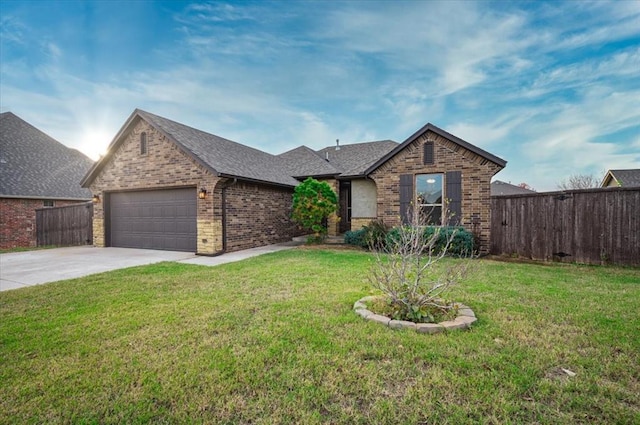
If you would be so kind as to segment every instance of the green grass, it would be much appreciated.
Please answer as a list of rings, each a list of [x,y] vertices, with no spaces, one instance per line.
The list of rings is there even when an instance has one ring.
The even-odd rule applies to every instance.
[[[640,423],[640,269],[565,265],[549,266],[480,261],[468,281],[454,290],[451,297],[472,307],[480,319],[472,330],[433,335],[391,330],[360,318],[351,309],[354,301],[371,293],[365,279],[371,257],[364,252],[300,249],[271,254],[214,268],[168,263],[134,268],[19,290],[0,292],[0,423],[145,423],[332,424],[597,423]],[[560,367],[576,372],[575,378],[562,373]]]

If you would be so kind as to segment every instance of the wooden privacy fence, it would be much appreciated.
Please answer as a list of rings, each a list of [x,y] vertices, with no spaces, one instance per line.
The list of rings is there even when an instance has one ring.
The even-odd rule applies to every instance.
[[[573,262],[593,264],[614,264],[640,266],[640,188],[605,188],[507,196],[496,196],[491,198],[491,243],[490,252],[497,255],[506,254],[538,260]]]
[[[40,209],[36,210],[36,233],[38,246],[50,245],[61,246],[69,246],[86,245],[92,243],[92,227],[93,203],[82,203],[68,206]]]

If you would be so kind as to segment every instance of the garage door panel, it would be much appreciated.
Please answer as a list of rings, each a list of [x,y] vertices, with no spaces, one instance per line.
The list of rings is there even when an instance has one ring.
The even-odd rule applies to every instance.
[[[176,250],[192,252],[196,252],[197,226],[196,222],[197,206],[197,196],[195,188],[188,189],[177,189],[150,191],[112,193],[110,197],[110,224],[111,246],[153,249]]]

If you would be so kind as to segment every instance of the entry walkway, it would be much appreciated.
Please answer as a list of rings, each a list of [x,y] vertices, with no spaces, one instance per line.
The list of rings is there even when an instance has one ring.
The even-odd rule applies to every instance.
[[[272,245],[224,254],[216,257],[197,256],[192,253],[122,248],[98,248],[87,246],[59,248],[0,254],[0,291],[15,289],[85,276],[113,270],[168,261],[173,261],[196,265],[213,266],[238,261],[267,253],[293,248],[300,244],[293,242]]]

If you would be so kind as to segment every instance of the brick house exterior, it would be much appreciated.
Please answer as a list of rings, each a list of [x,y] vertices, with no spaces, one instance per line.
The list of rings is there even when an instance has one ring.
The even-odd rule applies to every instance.
[[[507,162],[432,125],[428,124],[401,144],[388,140],[330,147],[317,152],[303,146],[275,156],[140,110],[135,110],[115,138],[104,157],[85,176],[81,183],[102,200],[94,208],[94,245],[99,246],[124,246],[183,250],[205,255],[212,255],[290,240],[301,232],[290,220],[293,190],[306,176],[326,181],[339,196],[341,211],[328,219],[329,234],[333,235],[368,224],[373,219],[379,219],[390,225],[399,225],[407,205],[417,200],[420,175],[437,175],[443,183],[439,195],[447,198],[455,211],[457,223],[475,232],[481,244],[481,252],[486,252],[490,235],[490,180]],[[429,162],[425,162],[425,146],[429,146]]]
[[[266,156],[256,159],[255,168],[274,166],[271,155],[210,135],[137,109],[119,133],[103,158],[83,179],[83,184],[102,199],[94,207],[94,246],[114,246],[109,239],[112,230],[107,216],[115,195],[122,192],[140,193],[144,191],[192,188],[195,202],[196,241],[195,252],[202,255],[214,255],[290,240],[300,233],[290,219],[293,189],[298,182],[283,171],[270,167],[270,177],[260,181],[259,176],[247,176],[248,171],[237,164],[251,162],[251,156]],[[220,159],[221,163],[193,151],[202,152],[205,148],[225,155],[225,147],[227,155]],[[197,138],[204,146],[187,145]],[[203,200],[195,195],[202,190],[207,191]],[[145,152],[141,154],[141,141],[144,133]],[[229,164],[223,164],[231,156],[235,156]]]
[[[378,218],[391,226],[398,226],[402,221],[401,200],[401,176],[407,176],[407,186],[414,187],[417,174],[443,174],[443,196],[446,210],[449,201],[450,222],[445,224],[460,225],[473,232],[478,240],[480,253],[488,253],[490,236],[490,179],[507,164],[500,159],[466,143],[432,125],[428,125],[406,141],[387,157],[375,164],[369,172],[377,187],[377,202]],[[432,148],[431,161],[425,165],[425,147],[428,143]],[[407,202],[415,202],[415,190],[411,190],[412,196]],[[453,182],[454,177],[460,180]]]
[[[76,150],[68,148],[46,134],[10,112],[0,113],[0,249],[7,249],[36,246],[36,210],[48,207],[57,207],[90,201],[91,195],[89,191],[80,187],[80,180],[94,162]]]

